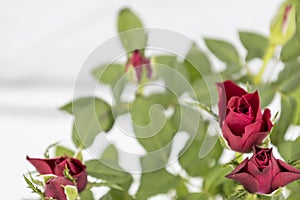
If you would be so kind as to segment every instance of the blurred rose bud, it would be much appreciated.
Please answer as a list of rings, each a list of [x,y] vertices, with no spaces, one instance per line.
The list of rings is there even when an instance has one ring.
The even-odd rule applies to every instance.
[[[146,58],[142,53],[141,51],[137,49],[138,50],[134,50],[132,54],[128,59],[127,63],[125,67],[125,71],[127,72],[131,66],[135,70],[136,74],[137,81],[140,83],[142,79],[142,76],[145,69],[147,78],[151,78],[152,74],[152,70],[150,62],[150,59]]]
[[[295,6],[294,4],[286,2],[282,4],[277,13],[273,19],[271,23],[270,30],[270,40],[271,44],[278,45],[283,45],[287,43],[294,35],[296,31],[296,21],[295,12],[296,14]]]
[[[85,187],[87,183],[87,176],[86,167],[78,160],[74,158],[65,156],[49,159],[45,159],[31,158],[27,156],[27,160],[35,167],[40,174],[53,174],[57,176],[64,176],[64,171],[67,167],[71,176],[76,180],[77,188],[79,192],[83,190]]]

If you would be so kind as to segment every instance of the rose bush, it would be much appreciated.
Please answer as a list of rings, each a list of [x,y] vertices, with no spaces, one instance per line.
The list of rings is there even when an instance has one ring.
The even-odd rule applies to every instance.
[[[284,186],[293,181],[300,179],[300,170],[297,169],[289,165],[281,160],[275,158],[272,152],[272,148],[266,148],[254,147],[254,151],[253,155],[250,159],[246,158],[242,163],[229,174],[226,177],[234,180],[242,184],[246,190],[247,190],[251,193],[255,193],[268,194],[279,188]]]
[[[232,150],[244,153],[251,151],[252,147],[255,145],[259,145],[268,134],[272,127],[273,126],[270,120],[271,114],[269,109],[265,109],[263,115],[260,106],[260,101],[259,96],[257,91],[253,93],[248,93],[243,89],[238,86],[231,81],[228,80],[222,83],[217,83],[218,90],[219,94],[219,100],[218,104],[219,110],[219,119],[220,125],[222,129],[223,135],[227,141]]]
[[[59,157],[57,158],[47,159],[31,158],[27,156],[27,160],[35,167],[40,174],[53,174],[57,176],[64,176],[64,171],[66,168],[68,169],[70,174],[76,181],[76,186],[79,192],[83,190],[85,187],[87,183],[87,177],[86,166],[85,166],[78,160],[74,158],[65,156]]]

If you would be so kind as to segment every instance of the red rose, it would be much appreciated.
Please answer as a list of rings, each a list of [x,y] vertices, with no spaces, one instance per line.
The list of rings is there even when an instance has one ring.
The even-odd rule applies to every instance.
[[[54,177],[47,181],[46,185],[45,186],[45,190],[44,194],[46,198],[51,198],[59,200],[67,200],[67,199],[66,195],[64,191],[64,187],[63,186],[71,185],[74,186],[73,182],[68,179],[65,177]]]
[[[293,181],[300,179],[300,170],[297,169],[278,159],[275,159],[272,153],[272,149],[265,148],[255,147],[253,156],[249,159],[247,158],[235,169],[229,174],[226,177],[234,180],[242,184],[246,190],[247,190],[251,193],[257,193],[268,194],[279,188],[284,186]]]
[[[76,181],[78,192],[82,191],[85,187],[87,183],[87,176],[86,167],[78,160],[74,158],[65,156],[60,157],[51,159],[47,159],[29,158],[27,155],[27,160],[35,167],[40,174],[53,174],[57,176],[64,176],[64,171],[67,167],[69,170],[70,175],[76,180]]]
[[[260,100],[257,91],[253,93],[248,93],[243,89],[238,86],[231,81],[226,81],[222,83],[217,83],[218,90],[219,94],[219,100],[218,104],[219,110],[219,119],[223,134],[224,137],[227,141],[231,149],[239,152],[244,153],[251,151],[252,147],[256,145],[259,145],[268,134],[272,127],[273,126],[270,120],[271,115],[269,109],[265,109],[263,115],[260,106]]]

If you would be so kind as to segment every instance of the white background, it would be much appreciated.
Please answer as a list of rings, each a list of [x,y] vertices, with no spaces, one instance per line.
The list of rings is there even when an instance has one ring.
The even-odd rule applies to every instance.
[[[116,18],[118,10],[126,5],[132,8],[143,20],[146,27],[157,28],[163,28],[178,32],[198,41],[205,36],[227,39],[242,49],[238,41],[237,30],[245,30],[256,31],[267,35],[270,21],[281,1],[277,0],[212,0],[208,1],[200,0],[153,0],[149,1],[135,0],[91,0],[85,1],[68,0],[0,0],[0,132],[1,136],[0,155],[0,183],[1,199],[19,200],[32,197],[22,178],[22,174],[33,168],[25,160],[26,155],[41,157],[44,150],[48,144],[70,138],[72,117],[60,112],[57,108],[71,100],[77,75],[84,61],[93,50],[103,42],[116,35]]]

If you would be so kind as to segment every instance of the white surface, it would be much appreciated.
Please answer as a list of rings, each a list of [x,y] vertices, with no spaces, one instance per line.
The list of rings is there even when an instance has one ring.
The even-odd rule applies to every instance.
[[[42,156],[43,151],[48,144],[69,138],[71,127],[71,117],[58,111],[58,107],[72,99],[73,89],[77,74],[86,57],[100,44],[116,34],[116,16],[119,9],[125,6],[130,6],[144,20],[144,24],[148,27],[169,29],[183,34],[200,42],[202,36],[216,37],[231,40],[241,48],[237,38],[237,29],[257,31],[267,34],[270,20],[279,4],[280,0],[243,0],[212,0],[208,1],[200,0],[167,0],[163,1],[159,0],[144,1],[138,0],[100,0],[79,1],[73,0],[25,0],[13,0],[9,1],[1,0],[0,5],[0,130],[2,136],[0,149],[1,155],[1,160],[0,164],[1,176],[0,186],[1,190],[1,199],[17,200],[30,197],[30,192],[26,187],[21,175],[32,168],[25,160],[25,155]]]

